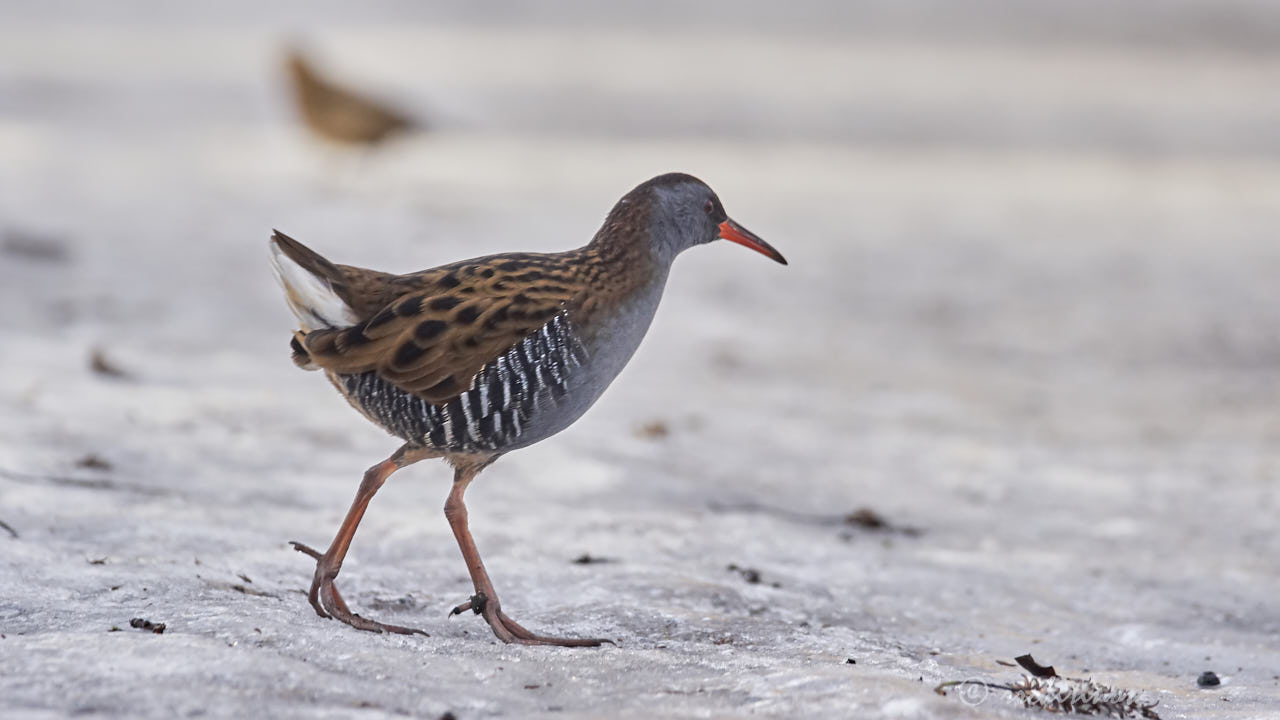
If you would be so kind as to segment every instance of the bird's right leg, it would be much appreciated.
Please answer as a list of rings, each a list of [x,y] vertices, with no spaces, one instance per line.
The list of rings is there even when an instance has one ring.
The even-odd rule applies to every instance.
[[[463,498],[466,488],[479,472],[497,457],[491,457],[469,462],[450,459],[455,466],[455,481],[445,506],[445,512],[471,576],[476,594],[470,600],[452,609],[450,617],[470,610],[484,618],[496,636],[505,643],[578,647],[594,647],[606,642],[613,644],[612,640],[584,638],[563,638],[539,635],[526,629],[504,613],[469,529],[468,512]]]
[[[295,549],[316,559],[317,563],[309,593],[309,600],[318,615],[327,618],[332,617],[361,630],[401,634],[426,633],[417,629],[374,621],[352,613],[334,584],[358,526],[371,500],[390,475],[398,469],[430,455],[416,453],[408,446],[404,446],[389,458],[366,471],[355,498],[333,541],[326,552],[322,553],[299,542],[290,542]]]

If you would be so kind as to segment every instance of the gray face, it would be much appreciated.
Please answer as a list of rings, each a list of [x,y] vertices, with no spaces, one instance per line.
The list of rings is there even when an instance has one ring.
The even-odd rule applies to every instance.
[[[696,245],[708,243],[719,238],[720,224],[728,218],[718,197],[708,186],[690,177],[687,181],[653,187],[654,205],[651,216],[654,247],[661,259],[669,262],[680,252]]]

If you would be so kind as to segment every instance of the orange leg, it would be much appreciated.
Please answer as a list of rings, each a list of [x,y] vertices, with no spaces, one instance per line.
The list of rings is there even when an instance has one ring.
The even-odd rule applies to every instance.
[[[309,601],[319,616],[339,620],[361,630],[403,634],[428,634],[417,629],[374,621],[352,613],[334,584],[356,531],[369,503],[388,477],[398,469],[430,455],[416,456],[406,445],[390,458],[368,469],[365,473],[355,498],[333,541],[323,554],[299,542],[290,542],[295,549],[316,559],[317,563],[309,593]]]
[[[455,463],[456,468],[453,486],[443,510],[456,538],[474,585],[476,596],[451,611],[451,616],[470,610],[483,616],[496,636],[504,642],[534,645],[580,646],[598,646],[611,640],[560,638],[538,635],[526,629],[502,612],[499,600],[468,527],[468,513],[463,498],[466,488],[475,477],[492,459],[487,459],[477,463]]]

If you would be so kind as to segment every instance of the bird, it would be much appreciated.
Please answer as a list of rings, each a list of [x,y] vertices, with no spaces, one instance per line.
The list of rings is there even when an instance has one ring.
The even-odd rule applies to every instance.
[[[340,86],[322,77],[300,51],[294,49],[287,52],[286,66],[291,83],[294,98],[305,124],[314,134],[331,141],[352,145],[374,145],[395,135],[409,131],[416,124],[407,115],[352,90]]]
[[[453,483],[443,509],[472,579],[474,595],[450,611],[450,617],[470,611],[483,617],[497,638],[508,643],[562,646],[596,646],[611,640],[555,637],[531,632],[505,614],[470,531],[464,493],[477,475],[505,454],[541,442],[570,426],[595,403],[637,350],[655,314],[674,258],[684,250],[725,238],[786,265],[786,260],[776,249],[729,217],[714,190],[688,173],[668,173],[639,184],[617,202],[589,243],[577,249],[552,253],[513,252],[474,258],[408,274],[394,274],[334,263],[277,229],[269,241],[272,265],[299,326],[290,342],[294,362],[303,369],[321,370],[356,411],[404,443],[391,456],[366,470],[349,510],[326,552],[295,541],[293,548],[317,560],[308,599],[316,613],[366,631],[426,635],[421,630],[375,621],[352,612],[334,584],[368,503],[393,472],[422,460],[440,458],[453,467]]]

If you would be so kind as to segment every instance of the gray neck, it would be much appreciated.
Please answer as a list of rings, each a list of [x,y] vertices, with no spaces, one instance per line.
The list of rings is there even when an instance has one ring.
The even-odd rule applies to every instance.
[[[621,371],[633,355],[644,337],[656,313],[666,283],[670,265],[669,261],[657,266],[648,282],[633,293],[626,302],[620,303],[610,312],[602,316],[594,323],[596,330],[591,336],[583,339],[589,355],[588,366],[597,397]]]

